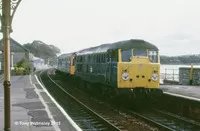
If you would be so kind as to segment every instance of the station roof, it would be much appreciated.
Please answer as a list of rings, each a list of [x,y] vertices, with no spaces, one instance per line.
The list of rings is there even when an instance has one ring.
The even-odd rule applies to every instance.
[[[29,50],[24,47],[19,43],[12,38],[10,38],[10,51],[13,52],[31,52]],[[4,49],[3,39],[1,39],[0,42],[0,50],[3,51]]]

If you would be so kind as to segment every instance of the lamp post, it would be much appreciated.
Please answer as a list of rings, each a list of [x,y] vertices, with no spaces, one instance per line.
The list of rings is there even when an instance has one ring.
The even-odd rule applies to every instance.
[[[11,70],[14,70],[14,59],[13,61],[14,52],[11,52]]]
[[[3,57],[1,55],[0,60],[0,72],[2,69],[2,59]],[[0,56],[2,53],[2,51],[0,51]],[[1,73],[2,73],[2,72],[1,71]]]
[[[12,20],[16,10],[18,6],[21,1],[22,0],[1,0],[0,3],[1,12],[0,16],[1,20],[1,31],[3,34],[4,53],[4,90],[4,129],[5,131],[9,131],[11,130],[10,127],[10,85],[11,87],[10,78],[10,34],[12,31],[11,24],[12,26]]]

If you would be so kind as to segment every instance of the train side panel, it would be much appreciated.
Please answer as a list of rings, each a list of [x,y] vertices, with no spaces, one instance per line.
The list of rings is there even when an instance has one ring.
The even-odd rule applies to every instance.
[[[117,72],[118,67],[118,63],[116,62],[107,62],[106,65],[106,69],[104,77],[105,78],[105,82],[101,82],[104,83],[105,83],[113,87],[116,87],[117,85],[117,76],[118,72],[117,74],[118,70]]]
[[[102,54],[94,54],[96,55],[91,55],[77,56],[77,58],[75,64],[75,75],[82,78],[82,79],[91,83],[105,83],[105,77],[106,63],[101,60],[100,61]]]
[[[65,54],[59,57],[58,58],[58,64],[57,69],[62,72],[64,72],[71,75],[74,75],[75,70],[74,63],[74,55],[69,54]]]

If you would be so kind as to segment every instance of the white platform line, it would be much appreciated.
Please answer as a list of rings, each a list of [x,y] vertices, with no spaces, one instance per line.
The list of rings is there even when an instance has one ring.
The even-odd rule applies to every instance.
[[[78,131],[83,131],[81,129],[71,118],[65,111],[56,101],[50,94],[42,84],[41,84],[36,75],[35,76],[35,77],[37,81],[46,93],[50,98],[56,105],[66,118],[73,127]]]
[[[30,83],[34,86],[36,94],[37,93],[39,97],[39,98],[44,106],[45,106],[46,111],[48,116],[52,122],[56,122],[53,117],[53,116],[50,111],[47,104],[45,102],[43,98],[40,94],[39,91],[35,85],[36,84],[33,84],[31,79],[31,75],[29,75],[30,81]],[[61,131],[59,127],[57,127],[59,126],[55,124],[51,125],[54,127],[55,131]]]
[[[4,78],[4,74],[2,75],[0,75],[1,76],[0,79],[1,80],[5,79]]]
[[[30,84],[33,85],[31,78],[31,75],[29,75]]]
[[[168,92],[164,92],[162,93],[174,96],[181,97],[183,98],[192,100],[200,102],[200,98],[196,98],[188,96],[177,94]]]

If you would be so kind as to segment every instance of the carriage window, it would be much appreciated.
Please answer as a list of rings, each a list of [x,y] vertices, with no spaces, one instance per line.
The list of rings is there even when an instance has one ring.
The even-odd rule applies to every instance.
[[[61,67],[62,65],[62,59],[59,59],[58,62]]]
[[[148,57],[151,62],[156,63],[158,62],[158,52],[156,51],[150,51],[149,49],[148,53]]]
[[[88,62],[90,62],[90,59],[91,55],[88,55]]]
[[[94,55],[91,55],[90,63],[91,61],[93,64],[94,60]]]
[[[97,58],[95,54],[94,56],[94,60],[93,60],[95,64],[97,62]]]
[[[123,50],[121,51],[122,57],[122,62],[130,62],[131,59],[130,59],[132,55],[132,50],[130,49],[128,50]]]
[[[145,50],[134,49],[133,51],[133,55],[136,56],[147,56],[147,51]]]
[[[118,60],[118,52],[116,51],[112,51],[111,56],[112,63],[113,62],[117,62]]]
[[[76,60],[76,62],[79,62],[79,57],[77,55]]]
[[[97,58],[97,63],[100,63],[100,55],[98,53]]]
[[[84,62],[88,62],[88,56],[86,54],[84,57]]]

